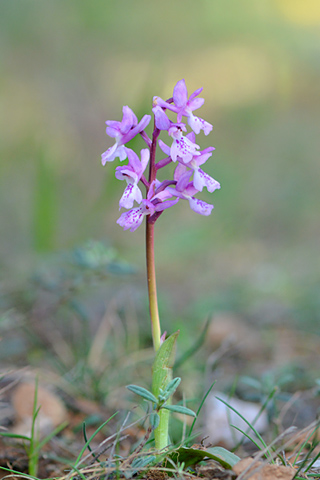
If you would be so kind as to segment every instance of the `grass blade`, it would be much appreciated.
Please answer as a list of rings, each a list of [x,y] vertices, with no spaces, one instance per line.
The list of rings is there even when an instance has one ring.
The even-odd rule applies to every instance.
[[[197,411],[196,412],[196,416],[192,423],[187,436],[187,440],[185,441],[190,441],[190,440],[195,423],[202,408],[207,398],[216,382],[217,381],[214,381],[209,388],[201,401]]]
[[[239,412],[233,407],[225,401],[222,399],[218,397],[215,397],[224,404],[230,409],[244,421],[250,428],[255,434],[262,444],[266,451],[269,455],[271,460],[272,460],[272,463],[274,463],[273,457],[271,453],[270,452],[268,447],[259,433],[249,421]]]

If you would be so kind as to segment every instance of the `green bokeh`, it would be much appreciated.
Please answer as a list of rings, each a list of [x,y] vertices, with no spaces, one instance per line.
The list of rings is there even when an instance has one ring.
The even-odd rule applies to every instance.
[[[215,126],[209,137],[199,136],[201,146],[215,145],[216,151],[206,165],[207,172],[221,182],[222,189],[212,195],[204,193],[202,198],[216,206],[211,217],[198,217],[183,201],[160,218],[157,227],[156,253],[160,289],[164,299],[161,307],[166,314],[204,317],[208,311],[230,309],[255,317],[262,317],[265,303],[285,306],[290,318],[316,320],[319,273],[319,150],[320,101],[319,96],[320,63],[319,22],[317,12],[300,22],[286,1],[248,0],[165,0],[158,2],[143,0],[2,0],[0,4],[0,103],[1,109],[0,220],[1,228],[0,261],[4,271],[13,270],[18,274],[39,254],[72,248],[90,238],[105,239],[128,261],[144,268],[144,228],[132,234],[117,227],[118,201],[124,187],[114,177],[114,164],[101,167],[99,155],[113,143],[105,134],[105,120],[121,118],[122,105],[130,105],[139,118],[150,110],[153,95],[170,97],[175,82],[184,77],[190,92],[203,85],[206,102],[201,114]],[[138,138],[134,147],[144,148]]]

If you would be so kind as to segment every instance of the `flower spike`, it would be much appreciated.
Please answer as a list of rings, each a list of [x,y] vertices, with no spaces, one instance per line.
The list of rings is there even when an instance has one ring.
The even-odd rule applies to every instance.
[[[206,136],[212,129],[212,125],[199,117],[195,116],[193,112],[203,105],[204,99],[199,96],[203,89],[199,88],[189,96],[184,78],[175,84],[173,91],[173,96],[165,101],[161,97],[155,96],[153,100],[152,110],[154,117],[155,128],[151,140],[145,130],[151,119],[151,115],[144,115],[140,122],[132,110],[127,106],[123,106],[123,116],[121,121],[107,121],[106,133],[115,140],[115,144],[102,154],[102,165],[112,161],[117,157],[122,161],[128,159],[127,165],[116,166],[115,175],[117,179],[126,181],[127,185],[119,202],[119,209],[124,208],[128,210],[119,217],[117,223],[126,230],[135,231],[147,216],[147,223],[154,223],[163,211],[173,206],[181,199],[188,200],[192,210],[202,215],[209,215],[214,207],[195,197],[198,193],[202,191],[204,187],[211,193],[220,188],[220,184],[200,167],[211,157],[214,147],[208,147],[201,151],[195,136],[202,130]],[[128,142],[139,134],[146,144],[147,148],[141,150],[140,157],[131,149],[126,146]],[[159,170],[171,164],[176,163],[173,179],[167,179],[160,182],[157,177]],[[172,138],[171,147],[158,138],[161,132],[166,132]],[[158,145],[166,157],[156,162],[156,149]],[[176,114],[176,123],[167,117],[168,110]],[[139,181],[143,183],[147,191],[145,199],[139,186]],[[150,159],[149,181],[143,176]],[[187,123],[192,131],[187,134],[187,125],[182,122],[183,118],[187,118]]]

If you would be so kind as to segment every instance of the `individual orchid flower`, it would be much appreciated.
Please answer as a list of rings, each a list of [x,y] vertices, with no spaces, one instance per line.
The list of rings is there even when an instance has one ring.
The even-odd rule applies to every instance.
[[[204,102],[204,98],[195,98],[201,93],[204,88],[200,88],[193,92],[188,99],[188,93],[184,78],[183,80],[178,81],[173,90],[173,99],[172,97],[173,104],[165,101],[158,97],[154,97],[153,101],[154,105],[158,105],[159,107],[166,108],[176,113],[177,113],[177,122],[180,123],[183,115],[188,118],[188,124],[196,134],[199,134],[202,129],[205,135],[208,135],[212,129],[212,125],[201,118],[194,115],[193,111],[201,107]]]
[[[167,189],[172,195],[189,201],[190,208],[197,213],[206,216],[210,215],[212,210],[214,206],[194,197],[198,192],[193,183],[189,181],[192,174],[192,170],[188,170],[186,166],[180,163],[175,169],[174,178],[177,182],[175,188],[167,187]]]
[[[193,182],[194,187],[200,192],[202,191],[204,186],[207,188],[208,192],[212,193],[216,190],[221,188],[220,183],[214,179],[200,168],[197,164],[197,158],[201,159],[201,157],[208,155],[208,157],[212,155],[210,154],[205,154],[198,157],[197,157],[190,163],[192,163],[191,168],[193,168],[194,173]]]
[[[213,147],[207,147],[207,148],[199,152],[199,155],[193,157],[193,159],[188,163],[188,167],[192,169],[194,173],[193,182],[194,187],[200,192],[203,190],[203,187],[206,187],[209,192],[211,193],[217,189],[220,189],[220,183],[218,182],[200,168],[200,165],[204,164],[212,154],[212,151],[216,149]],[[185,136],[192,142],[195,142],[195,136],[194,132],[191,132]]]
[[[145,216],[156,214],[160,215],[162,211],[172,206],[177,203],[179,199],[177,198],[170,200],[168,199],[172,198],[172,194],[167,190],[161,188],[162,184],[156,179],[150,186],[146,199],[142,199],[140,206],[132,209],[126,212],[122,213],[117,222],[121,226],[126,230],[129,229],[133,232],[141,225]]]
[[[178,156],[182,161],[183,163],[187,163],[192,160],[193,157],[200,154],[196,150],[200,148],[200,146],[191,141],[186,137],[183,136],[182,131],[186,131],[185,125],[180,123],[181,124],[172,124],[168,131],[169,135],[173,138],[173,142],[170,151],[170,155],[173,162],[177,160]]]
[[[120,166],[116,168],[115,176],[120,180],[126,180],[127,186],[119,202],[120,210],[122,207],[127,208],[132,208],[135,200],[139,205],[142,200],[142,194],[138,184],[147,166],[149,159],[150,154],[149,149],[145,149],[141,150],[141,162],[138,157],[134,151],[128,148],[124,147],[127,157],[128,155],[129,164],[125,166]]]
[[[202,92],[203,88],[200,88],[191,94],[188,100],[188,93],[184,78],[178,82],[174,88],[173,95],[173,100],[175,105],[178,109],[177,116],[177,122],[181,122],[182,116],[186,116],[188,119],[188,124],[196,134],[200,134],[200,130],[204,131],[205,135],[208,135],[212,129],[212,125],[201,118],[194,116],[192,112],[202,106],[204,102],[204,98],[195,98]]]
[[[152,215],[155,211],[155,207],[152,202],[151,202],[146,199],[142,199],[140,206],[132,209],[126,212],[122,213],[117,222],[124,230],[130,229],[131,232],[135,231],[142,223],[145,216],[148,215]]]
[[[196,189],[201,192],[205,186],[211,194],[214,190],[220,189],[220,183],[218,182],[200,168],[200,165],[204,164],[212,154],[212,151],[216,149],[213,147],[207,147],[207,148],[197,153],[198,155],[194,156],[186,165],[193,170],[194,175],[193,180],[193,184]],[[171,149],[160,139],[158,143],[162,151],[170,158]],[[195,136],[194,132],[191,132],[184,137],[193,143],[195,143]],[[160,166],[168,164],[170,162],[166,159],[164,159],[159,162]],[[181,160],[178,156],[178,160],[183,164],[186,164]]]
[[[128,157],[124,145],[138,134],[144,130],[151,120],[151,115],[144,115],[144,116],[139,123],[133,111],[127,106],[123,106],[123,117],[121,122],[117,121],[107,121],[106,133],[111,137],[116,139],[116,143],[101,155],[102,166],[118,157],[122,161]]]

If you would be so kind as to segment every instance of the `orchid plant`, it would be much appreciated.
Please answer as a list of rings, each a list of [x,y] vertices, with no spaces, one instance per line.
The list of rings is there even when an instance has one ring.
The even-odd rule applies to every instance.
[[[170,410],[195,416],[191,410],[181,406],[170,405],[170,398],[180,382],[179,378],[172,379],[172,369],[175,345],[179,331],[174,333],[166,339],[166,332],[161,332],[158,308],[155,270],[154,247],[154,230],[155,222],[165,210],[174,206],[181,200],[187,200],[192,210],[198,214],[208,216],[214,207],[195,196],[205,188],[211,193],[220,188],[220,183],[202,170],[202,165],[211,157],[214,147],[208,147],[202,150],[196,142],[196,136],[202,131],[207,136],[212,129],[212,125],[192,113],[203,105],[205,99],[198,97],[203,88],[196,89],[189,98],[184,78],[175,85],[172,98],[164,100],[156,95],[153,99],[154,128],[150,139],[145,130],[151,119],[151,115],[144,115],[140,122],[129,106],[124,106],[122,121],[107,121],[106,133],[115,140],[115,144],[102,154],[102,165],[119,158],[121,162],[128,159],[127,165],[116,167],[115,176],[120,180],[125,180],[127,185],[119,202],[119,207],[126,209],[116,222],[125,230],[135,231],[146,218],[146,251],[147,277],[152,336],[154,349],[156,354],[153,366],[152,381],[152,392],[132,384],[128,388],[150,402],[153,410],[151,426],[154,431],[156,449],[161,450],[168,446],[168,427]],[[141,136],[147,147],[141,150],[140,157],[126,145],[137,135]],[[172,176],[165,180],[160,181],[157,177],[159,171],[172,163],[176,165]],[[162,131],[166,131],[171,144],[167,145],[159,136]],[[156,162],[156,152],[158,146],[163,153],[163,158]],[[175,123],[167,115],[168,110],[177,116]],[[139,183],[144,185],[146,192],[145,198],[140,190]],[[187,133],[185,118],[191,131]],[[148,176],[144,175],[149,164]]]

